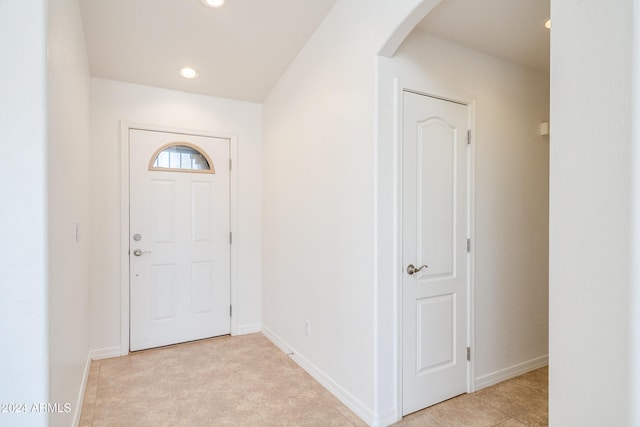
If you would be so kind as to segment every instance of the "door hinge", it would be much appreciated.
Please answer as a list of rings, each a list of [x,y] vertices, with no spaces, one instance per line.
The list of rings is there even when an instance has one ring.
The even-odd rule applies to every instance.
[[[229,241],[231,245],[232,243],[232,232],[229,232]]]
[[[229,162],[229,170],[232,170],[232,160],[230,157]]]
[[[229,314],[231,318],[232,316],[232,305],[230,305],[230,307]]]
[[[470,254],[471,248],[471,240],[469,237],[467,240],[466,246],[468,254],[469,252]]]
[[[470,347],[467,347],[467,361],[470,361],[471,359],[471,351]]]
[[[471,143],[471,132],[470,128],[467,132],[467,144],[470,145]]]

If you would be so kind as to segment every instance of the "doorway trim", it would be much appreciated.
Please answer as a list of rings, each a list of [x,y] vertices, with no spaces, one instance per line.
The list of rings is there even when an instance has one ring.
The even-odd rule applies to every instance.
[[[395,160],[397,158],[395,179],[396,185],[395,192],[396,220],[396,273],[395,282],[396,296],[395,300],[396,324],[395,344],[397,357],[396,362],[396,409],[401,420],[403,409],[403,383],[402,379],[403,359],[402,327],[403,311],[403,297],[402,278],[404,271],[402,262],[403,232],[403,201],[402,197],[403,183],[403,119],[404,115],[403,106],[403,93],[406,91],[467,105],[469,109],[469,125],[471,132],[470,152],[468,158],[468,203],[467,220],[468,236],[471,240],[470,250],[467,260],[468,273],[467,288],[468,295],[467,304],[467,346],[471,348],[471,357],[467,367],[467,393],[475,392],[475,294],[474,290],[475,280],[475,152],[476,141],[475,99],[472,95],[431,86],[427,83],[404,80],[396,77],[394,81],[395,85],[394,92],[395,103],[394,114],[394,142]]]
[[[130,206],[129,147],[129,131],[133,129],[140,130],[162,132],[196,136],[220,138],[229,140],[230,148],[229,154],[233,165],[230,171],[230,186],[229,190],[230,214],[230,228],[232,235],[237,236],[237,177],[238,161],[237,138],[235,134],[220,132],[175,128],[163,126],[129,122],[122,119],[120,123],[120,184],[121,192],[120,203],[121,207],[120,224],[120,334],[120,356],[128,355],[130,347],[130,288],[129,265],[129,232],[130,222],[129,218]],[[230,247],[230,304],[237,309],[237,244],[233,243]],[[237,316],[230,316],[230,332],[232,336],[237,334]]]

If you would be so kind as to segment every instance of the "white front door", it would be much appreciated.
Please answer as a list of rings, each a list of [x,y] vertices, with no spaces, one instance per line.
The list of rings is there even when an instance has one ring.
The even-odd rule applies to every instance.
[[[467,132],[469,128],[468,106],[411,92],[403,91],[403,254],[402,308],[403,372],[403,416],[467,391],[467,300],[468,270],[467,251],[468,223],[468,157]]]
[[[130,349],[133,351],[226,334],[230,332],[230,226],[229,175],[230,141],[227,139],[131,129],[129,133],[130,175],[130,270]]]

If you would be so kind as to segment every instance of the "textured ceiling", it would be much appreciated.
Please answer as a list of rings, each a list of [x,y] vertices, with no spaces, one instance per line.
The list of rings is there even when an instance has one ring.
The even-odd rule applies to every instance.
[[[474,49],[544,72],[549,72],[549,30],[543,26],[549,15],[549,0],[444,0],[418,25],[417,29]]]
[[[258,102],[263,100],[337,0],[230,0],[221,8],[208,8],[199,0],[80,0],[90,67],[92,76],[215,96]],[[199,70],[199,78],[187,81],[178,75],[178,70],[187,64]]]

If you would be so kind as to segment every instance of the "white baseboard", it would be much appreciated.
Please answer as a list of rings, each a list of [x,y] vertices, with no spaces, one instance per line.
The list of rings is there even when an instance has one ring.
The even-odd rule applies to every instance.
[[[259,323],[254,323],[256,324],[252,324],[242,325],[238,326],[235,335],[239,336],[240,335],[244,335],[248,334],[257,333],[261,331],[261,324]]]
[[[91,358],[91,352],[89,352],[86,360],[84,369],[83,376],[81,383],[73,418],[73,426],[78,427],[79,425],[83,403],[84,396],[92,359]]]
[[[475,380],[475,390],[477,391],[481,389],[515,377],[548,365],[548,355],[544,355],[512,366],[477,378]]]
[[[293,353],[290,347],[276,335],[268,328],[266,326],[262,325],[261,331],[263,335],[267,338],[277,347],[286,354]]]
[[[115,357],[120,357],[121,355],[120,351],[120,347],[110,347],[108,348],[96,349],[89,351],[89,356],[91,360],[97,360]]]
[[[267,327],[263,323],[261,331],[272,343],[282,351],[287,354],[301,367],[359,417],[369,425],[378,425],[378,420],[373,411],[366,406],[316,366],[305,358]]]
[[[120,356],[120,347],[112,347],[108,348],[90,350],[88,353],[84,369],[83,376],[75,408],[72,426],[78,427],[80,421],[83,402],[84,395],[85,393],[92,360],[97,360]]]

